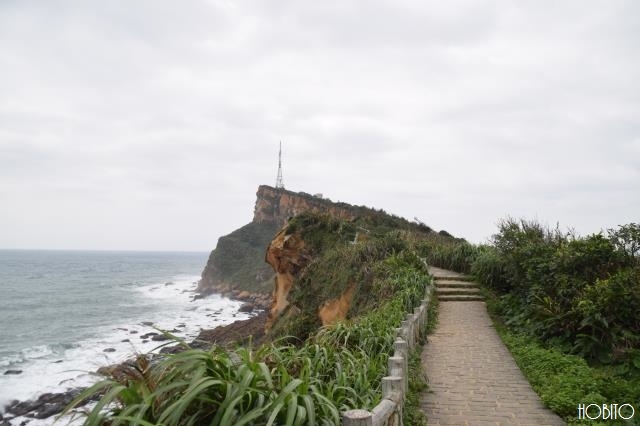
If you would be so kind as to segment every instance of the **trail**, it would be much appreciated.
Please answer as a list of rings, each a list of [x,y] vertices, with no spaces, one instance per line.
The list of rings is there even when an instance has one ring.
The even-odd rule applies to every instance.
[[[563,420],[544,406],[519,369],[510,353],[503,343],[494,328],[476,284],[463,275],[437,268],[430,268],[430,273],[435,277],[438,297],[440,301],[438,323],[422,354],[423,367],[429,378],[429,390],[422,395],[421,407],[427,416],[429,425],[536,425],[566,425]]]

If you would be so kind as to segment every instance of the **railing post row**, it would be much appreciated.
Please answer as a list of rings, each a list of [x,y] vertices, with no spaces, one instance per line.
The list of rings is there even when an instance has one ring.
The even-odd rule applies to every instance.
[[[410,349],[413,349],[420,340],[428,324],[428,311],[430,304],[433,286],[426,284],[425,295],[420,306],[413,309],[413,313],[407,313],[406,320],[401,321],[401,326],[395,329],[396,338],[393,345],[394,353],[388,360],[388,376],[382,378],[382,400],[371,412],[361,409],[350,410],[343,413],[342,426],[403,426],[402,417],[405,398],[408,391],[408,383],[409,369],[408,365]]]

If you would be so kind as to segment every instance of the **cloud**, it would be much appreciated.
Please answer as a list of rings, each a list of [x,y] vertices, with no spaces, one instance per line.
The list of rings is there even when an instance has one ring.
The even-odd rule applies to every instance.
[[[639,56],[640,30],[634,19],[640,8],[635,1],[614,1],[604,8],[597,2],[571,1],[549,7],[543,3],[372,1],[292,2],[294,1],[198,1],[178,5],[163,0],[130,3],[7,1],[0,3],[0,203],[0,247],[211,249],[217,238],[250,220],[256,186],[275,182],[278,141],[284,141],[284,183],[293,190],[324,193],[332,199],[378,207],[481,242],[494,231],[496,220],[507,215],[534,217],[589,232],[632,220],[640,201],[632,185],[639,179]],[[172,224],[164,239],[158,231]]]

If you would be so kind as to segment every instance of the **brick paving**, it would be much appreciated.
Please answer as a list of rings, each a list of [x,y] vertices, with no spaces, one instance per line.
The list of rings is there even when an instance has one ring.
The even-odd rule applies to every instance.
[[[523,375],[495,330],[487,313],[485,303],[481,301],[450,301],[440,303],[438,324],[422,354],[422,363],[429,380],[429,390],[422,396],[421,407],[427,416],[429,425],[555,425],[566,425],[563,420],[544,406]],[[431,271],[441,275],[453,276],[449,271]]]

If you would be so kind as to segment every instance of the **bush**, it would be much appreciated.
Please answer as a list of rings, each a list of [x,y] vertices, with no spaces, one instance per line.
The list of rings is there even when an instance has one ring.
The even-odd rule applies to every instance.
[[[487,246],[480,246],[476,257],[471,267],[471,274],[480,282],[486,286],[501,293],[509,291],[509,285],[505,277],[505,261],[493,247]]]
[[[480,251],[477,247],[463,240],[452,240],[448,238],[443,238],[439,236],[435,236],[417,245],[420,253],[430,265],[463,273],[470,273],[474,262]]]
[[[533,221],[506,219],[500,223],[498,233],[493,238],[493,246],[479,248],[471,269],[477,279],[487,287],[509,296],[501,300],[504,321],[516,329],[536,336],[544,342],[580,355],[593,362],[606,363],[610,362],[633,363],[630,350],[640,342],[639,280],[635,261],[629,261],[637,253],[634,237],[635,226],[624,226],[618,231],[609,230],[609,238],[600,233],[581,237],[555,229],[551,230]]]

